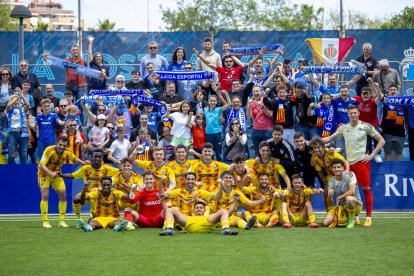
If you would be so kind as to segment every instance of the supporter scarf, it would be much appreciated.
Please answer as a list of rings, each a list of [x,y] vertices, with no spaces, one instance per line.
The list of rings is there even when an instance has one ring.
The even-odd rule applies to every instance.
[[[24,112],[22,107],[20,105],[19,107],[20,119],[21,133],[22,131],[21,137],[24,138],[29,137],[28,131],[28,127],[26,123]],[[14,108],[12,107],[9,112],[8,115],[8,131],[10,134],[11,128],[11,119],[13,114]]]
[[[153,74],[149,75],[147,79],[148,79],[149,83],[153,86],[158,85],[160,83],[159,76],[159,75],[155,73],[151,73]]]
[[[366,76],[366,72],[364,66],[312,66],[306,66],[304,71],[301,72],[304,74],[316,73],[329,74],[343,74],[347,73],[358,74],[365,76]]]
[[[397,107],[392,105],[388,105],[387,108],[388,108],[387,113],[386,119],[389,120],[395,120],[395,124],[400,125],[404,125],[404,118],[405,112],[404,108],[400,107]]]
[[[78,74],[98,79],[102,78],[103,76],[102,72],[91,68],[74,63],[66,60],[49,55],[44,55],[44,61],[62,69],[69,70],[76,72]]]
[[[163,103],[157,100],[155,100],[144,95],[137,95],[132,98],[132,104],[136,106],[140,103],[151,105],[160,108],[160,114],[163,118],[167,111],[167,106]]]
[[[204,71],[188,71],[190,72],[182,71],[155,71],[158,75],[161,80],[165,80],[169,81],[170,80],[175,81],[175,80],[179,81],[198,80],[210,79],[214,79],[214,72]]]
[[[246,124],[246,117],[243,108],[241,108],[238,110],[238,114],[237,118],[239,119],[242,131],[243,130],[245,130]],[[231,121],[236,117],[237,110],[236,112],[233,107],[229,107],[227,113],[228,111],[227,122],[227,126],[229,126]]]
[[[384,103],[388,105],[407,106],[409,106],[414,105],[414,96],[388,96],[384,98]]]
[[[283,105],[283,101],[279,99],[278,100],[278,108],[276,118],[276,123],[279,124],[284,124],[286,121],[285,114],[285,110]]]
[[[103,96],[117,96],[115,95],[124,96],[129,96],[131,97],[135,95],[149,95],[146,91],[142,90],[92,90],[91,93],[92,95]]]
[[[250,47],[242,47],[230,48],[229,51],[232,55],[249,55],[258,54],[260,51],[262,47],[263,46],[254,46]],[[280,50],[282,51],[284,50],[284,46],[281,44],[273,44],[271,45],[266,45],[265,53],[277,52],[275,51]]]
[[[3,131],[0,131],[0,140],[2,143],[2,154],[5,155],[7,154],[9,150],[8,149],[8,145],[6,137]]]
[[[327,107],[326,107],[322,104],[320,108],[318,109],[317,114],[317,121],[315,126],[319,127],[323,127],[322,136],[323,138],[326,137],[330,136],[335,130],[335,123],[334,108],[333,104],[331,104]]]

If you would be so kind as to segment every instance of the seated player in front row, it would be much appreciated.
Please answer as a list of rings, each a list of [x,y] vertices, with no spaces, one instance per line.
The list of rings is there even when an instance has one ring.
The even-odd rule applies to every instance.
[[[91,203],[92,220],[87,224],[82,221],[80,223],[80,227],[87,232],[91,232],[94,230],[102,228],[112,228],[114,232],[118,232],[124,230],[128,224],[128,220],[120,221],[120,214],[118,206],[118,200],[127,201],[129,196],[121,191],[112,189],[112,182],[111,177],[105,176],[101,178],[101,189],[87,193],[90,183],[85,183],[84,189],[82,191],[79,203],[84,204],[85,200],[89,200]]]
[[[362,202],[357,185],[356,175],[352,172],[345,172],[345,164],[343,160],[339,159],[334,159],[332,162],[332,169],[335,176],[330,180],[329,185],[328,196],[331,197],[331,201],[333,202],[333,197],[336,196],[336,208],[332,207],[327,213],[323,223],[326,226],[334,227],[338,224],[345,224],[346,216],[348,217],[348,222],[346,225],[347,228],[354,228],[354,224],[359,224],[358,215],[362,209]]]
[[[249,211],[244,211],[242,215],[246,221],[249,221],[253,214],[257,217],[257,222],[253,225],[258,228],[263,228],[265,224],[267,229],[275,226],[278,222],[282,206],[282,201],[278,198],[282,191],[279,189],[271,189],[269,185],[269,177],[266,173],[262,173],[257,176],[259,180],[259,186],[242,187],[242,192],[248,196],[253,200],[259,200],[263,196],[265,196],[266,200],[265,202],[256,206],[251,207]]]
[[[325,193],[322,188],[317,189],[305,188],[304,184],[303,179],[299,174],[293,174],[292,179],[293,193],[288,189],[284,190],[282,194],[284,201],[282,207],[282,215],[284,223],[283,226],[285,228],[291,228],[293,223],[294,226],[300,225],[304,225],[308,224],[309,228],[318,228],[319,226],[316,222],[315,216],[310,199],[312,195]]]

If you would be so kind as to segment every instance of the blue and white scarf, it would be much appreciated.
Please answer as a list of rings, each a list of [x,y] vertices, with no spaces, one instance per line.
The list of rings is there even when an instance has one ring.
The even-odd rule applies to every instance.
[[[388,96],[384,98],[384,103],[388,105],[408,106],[414,105],[414,96]]]
[[[253,46],[249,47],[242,47],[230,48],[229,51],[232,55],[250,55],[257,54],[261,51],[262,47],[263,46]],[[271,45],[266,45],[265,53],[268,53],[275,52],[278,50],[282,51],[284,50],[284,46],[281,44],[275,44]]]
[[[29,137],[28,128],[25,118],[25,114],[22,107],[20,106],[18,107],[20,120],[21,133],[21,137],[24,138]],[[8,114],[8,126],[7,130],[10,134],[11,128],[11,119],[13,115],[14,109],[12,106]]]
[[[365,77],[367,73],[364,66],[306,66],[302,73],[305,74],[315,73],[316,74],[320,73],[325,74],[344,74],[346,73],[359,74]]]
[[[188,71],[190,72],[184,71],[155,71],[158,75],[161,80],[174,81],[182,81],[199,80],[210,79],[214,79],[215,75],[214,72],[206,71]]]
[[[103,76],[102,72],[91,68],[74,63],[66,60],[49,55],[44,55],[44,62],[55,66],[62,69],[69,70],[76,72],[78,74],[86,76],[97,79],[101,79]]]
[[[235,111],[233,107],[229,107],[227,111],[227,124],[225,125],[229,126],[231,121],[236,118],[240,121],[241,128],[242,130],[246,130],[246,116],[244,111],[243,108],[241,108],[237,111]]]

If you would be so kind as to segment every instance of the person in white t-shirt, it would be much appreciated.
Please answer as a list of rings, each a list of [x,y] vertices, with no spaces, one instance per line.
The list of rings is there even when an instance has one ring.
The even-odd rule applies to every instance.
[[[185,101],[180,106],[179,112],[171,113],[170,115],[170,109],[169,107],[167,113],[168,114],[164,115],[173,121],[173,125],[170,133],[174,136],[171,145],[176,146],[181,144],[187,147],[190,146],[192,137],[191,130],[188,126],[190,122],[193,123],[194,121],[190,115],[189,111],[191,106],[189,102]]]
[[[126,125],[124,124],[118,124],[116,127],[117,139],[113,141],[111,146],[109,149],[108,160],[109,160],[120,165],[120,161],[124,158],[129,156],[129,151],[131,150],[132,146],[129,140],[125,138],[126,134]]]

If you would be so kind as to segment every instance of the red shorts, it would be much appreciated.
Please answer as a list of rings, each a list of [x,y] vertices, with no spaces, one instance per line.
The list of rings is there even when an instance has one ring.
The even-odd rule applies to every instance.
[[[135,221],[137,225],[143,228],[161,228],[164,224],[164,218],[160,215],[162,214],[156,215],[158,216],[148,217],[148,218],[140,214],[137,221]]]
[[[358,186],[365,187],[369,187],[371,186],[370,177],[370,162],[365,163],[361,161],[357,162],[357,163],[350,165],[350,171],[354,172],[356,176],[357,180]]]

